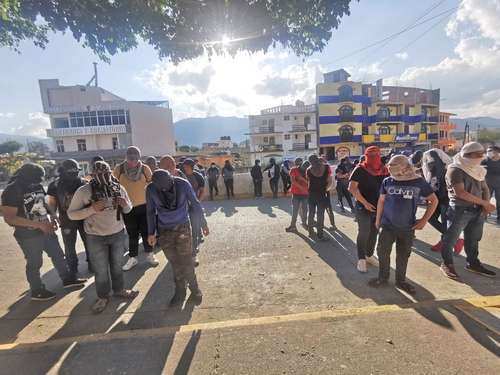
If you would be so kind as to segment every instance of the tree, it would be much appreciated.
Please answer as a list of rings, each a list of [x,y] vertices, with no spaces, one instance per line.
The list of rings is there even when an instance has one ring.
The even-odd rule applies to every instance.
[[[478,142],[485,144],[495,144],[500,141],[500,131],[496,130],[482,129],[478,131]]]
[[[194,153],[199,152],[200,148],[199,150],[199,147],[195,146],[191,146],[190,149],[190,151]]]
[[[0,144],[0,154],[12,154],[18,151],[22,148],[22,144],[16,141],[7,141],[5,142]]]
[[[182,145],[178,147],[178,150],[181,152],[185,153],[189,153],[190,151],[190,146],[186,145]]]
[[[47,155],[50,150],[47,144],[43,142],[39,141],[33,141],[28,143],[28,152],[35,153],[41,155]]]
[[[0,47],[5,46],[18,51],[21,41],[30,40],[37,46],[44,48],[48,43],[48,32],[71,32],[76,40],[96,53],[102,59],[108,62],[110,56],[133,49],[141,38],[156,49],[160,58],[166,58],[176,62],[194,58],[206,53],[210,55],[228,53],[233,56],[237,51],[264,52],[278,44],[293,51],[298,56],[308,56],[323,49],[332,36],[332,30],[338,28],[342,16],[350,14],[350,0],[325,0],[321,1],[299,0],[147,0],[1,0],[0,5]]]

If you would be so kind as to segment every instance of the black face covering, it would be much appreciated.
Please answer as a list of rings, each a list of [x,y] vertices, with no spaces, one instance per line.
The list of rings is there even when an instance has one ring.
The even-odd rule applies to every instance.
[[[39,165],[31,163],[27,163],[22,166],[14,175],[11,180],[12,182],[15,181],[20,183],[28,188],[32,188],[40,185],[43,179],[45,172],[43,168]]]

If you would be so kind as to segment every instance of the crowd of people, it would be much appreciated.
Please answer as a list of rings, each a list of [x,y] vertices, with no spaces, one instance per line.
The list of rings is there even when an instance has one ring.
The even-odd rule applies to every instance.
[[[47,192],[42,185],[45,170],[37,164],[27,163],[15,173],[2,195],[1,207],[6,223],[15,228],[14,235],[26,258],[26,274],[33,300],[48,300],[57,296],[43,285],[40,275],[43,251],[48,254],[66,289],[81,286],[87,281],[78,277],[78,260],[76,242],[79,235],[83,243],[89,272],[94,273],[97,299],[92,308],[96,314],[104,311],[112,295],[126,299],[134,299],[139,292],[125,288],[124,273],[137,265],[140,238],[148,265],[156,267],[159,263],[155,256],[155,248],[161,248],[173,269],[175,288],[172,305],[184,301],[188,287],[192,298],[198,301],[202,298],[195,271],[199,249],[209,231],[201,204],[207,181],[210,199],[219,194],[218,181],[222,175],[228,200],[234,197],[235,169],[228,160],[220,170],[213,162],[206,170],[195,160],[184,158],[178,163],[168,154],[159,159],[148,157],[142,163],[140,150],[132,145],[127,150],[125,160],[113,169],[100,156],[91,160],[91,175],[83,179],[78,161],[70,159],[62,162],[58,169],[58,178],[49,184]],[[368,265],[379,266],[378,277],[368,282],[371,287],[379,287],[388,284],[392,246],[396,244],[396,286],[409,293],[415,293],[415,287],[406,281],[406,271],[416,231],[423,229],[428,222],[441,234],[441,240],[431,248],[442,255],[441,271],[449,278],[458,279],[459,275],[454,266],[453,253],[458,254],[465,248],[466,270],[487,276],[495,276],[494,272],[483,266],[479,259],[479,246],[486,217],[495,211],[500,224],[500,208],[490,202],[491,195],[500,198],[500,148],[492,145],[487,151],[476,141],[464,145],[459,153],[452,158],[437,148],[411,155],[395,154],[383,157],[377,145],[368,147],[361,158],[353,162],[347,157],[341,159],[334,172],[324,157],[313,154],[306,159],[296,158],[292,167],[287,160],[280,166],[273,157],[263,170],[258,159],[250,171],[256,199],[262,197],[262,182],[267,176],[273,198],[277,198],[280,178],[284,194],[292,192],[292,221],[285,231],[296,232],[298,217],[311,238],[318,241],[328,241],[324,228],[325,212],[329,217],[332,230],[336,230],[330,192],[336,189],[340,210],[345,213],[345,199],[357,224],[357,271],[365,273]],[[60,227],[64,250],[60,246],[56,232]],[[417,219],[418,205],[426,207],[423,215]],[[123,257],[128,251],[128,260],[123,265]]]
[[[191,159],[183,160],[182,165],[177,165],[173,157],[168,155],[161,158],[159,164],[153,156],[142,162],[140,149],[131,145],[127,150],[125,160],[113,169],[100,156],[91,160],[91,172],[87,179],[80,177],[81,169],[76,160],[66,160],[58,167],[58,178],[49,185],[46,193],[43,185],[44,169],[39,165],[27,162],[15,173],[2,195],[2,212],[6,223],[15,228],[14,236],[24,254],[26,261],[26,274],[33,300],[49,300],[57,296],[43,285],[40,275],[43,253],[47,252],[66,289],[85,285],[86,279],[78,277],[78,260],[76,245],[78,233],[84,245],[89,272],[94,273],[97,298],[91,309],[96,313],[104,311],[110,300],[110,295],[125,299],[134,299],[139,292],[125,288],[124,273],[137,265],[140,237],[146,257],[146,262],[153,267],[159,265],[153,251],[157,245],[163,250],[173,269],[175,292],[170,303],[177,304],[184,301],[188,287],[195,302],[201,300],[202,294],[196,278],[195,267],[198,262],[196,255],[203,236],[207,236],[209,231],[200,202],[205,180]],[[61,247],[56,232],[60,226],[65,251]],[[123,265],[123,257],[128,248],[128,259]]]

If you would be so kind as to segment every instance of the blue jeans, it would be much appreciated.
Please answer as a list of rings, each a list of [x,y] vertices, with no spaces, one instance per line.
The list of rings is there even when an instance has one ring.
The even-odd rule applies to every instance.
[[[87,240],[89,256],[95,275],[95,280],[97,295],[100,298],[108,298],[112,286],[112,290],[116,293],[124,290],[124,281],[122,267],[122,263],[125,246],[125,235],[123,230],[115,234],[104,236],[91,235],[87,233]]]
[[[41,280],[40,272],[43,262],[43,252],[44,250],[51,259],[56,270],[60,278],[64,281],[70,280],[75,275],[71,275],[68,269],[65,259],[63,251],[60,245],[56,234],[46,235],[41,233],[35,236],[27,238],[16,238],[17,241],[24,254],[26,261],[26,276],[32,292],[37,292],[45,288]]]
[[[292,195],[292,212],[291,227],[295,227],[296,223],[299,213],[300,213],[301,220],[303,225],[307,225],[308,197],[307,195]]]
[[[445,265],[453,265],[453,248],[462,231],[464,232],[464,247],[466,255],[466,260],[469,265],[477,265],[481,263],[478,258],[479,248],[479,242],[482,238],[484,219],[480,208],[471,208],[456,206],[450,206],[447,213],[448,225],[447,231],[444,233],[442,243],[442,257]]]

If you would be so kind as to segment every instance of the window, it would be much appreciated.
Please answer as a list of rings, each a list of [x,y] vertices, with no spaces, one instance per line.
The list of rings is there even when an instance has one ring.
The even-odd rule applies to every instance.
[[[285,115],[284,117],[284,121],[286,121],[290,120],[290,116],[289,115]]]
[[[269,138],[267,137],[263,137],[263,142],[264,144],[268,144],[269,142]]]
[[[285,134],[284,137],[285,140],[290,140],[290,135],[289,134]]]
[[[442,130],[440,130],[439,133],[439,137],[441,138],[445,138],[445,132]]]
[[[296,133],[294,137],[295,139],[296,141],[298,139],[298,135]]]
[[[275,124],[275,120],[273,119],[269,119],[268,123],[269,127],[274,127]]]
[[[341,141],[342,142],[351,142],[353,139],[354,128],[352,126],[348,125],[345,125],[341,127],[340,126],[339,133]]]
[[[353,119],[353,108],[350,106],[347,105],[340,107],[339,111],[340,119],[341,123],[343,121],[352,121]]]
[[[113,137],[112,140],[112,149],[115,150],[119,148],[119,144],[118,139],[117,137]]]
[[[297,116],[294,116],[294,120],[297,120]]]
[[[54,121],[54,128],[69,128],[69,122],[67,118],[55,118]]]
[[[56,140],[56,148],[57,152],[65,152],[64,145],[64,144],[63,140]]]
[[[79,152],[82,152],[87,150],[86,145],[86,140],[84,139],[77,139],[77,148]]]
[[[269,137],[269,143],[270,145],[274,145],[275,143],[275,137]]]
[[[69,122],[71,127],[87,127],[94,126],[117,125],[124,125],[129,124],[129,111],[123,110],[113,110],[111,111],[97,111],[75,112],[71,112]]]
[[[351,100],[353,95],[353,90],[351,86],[347,85],[344,85],[339,88],[339,92],[340,100],[343,101]]]
[[[363,124],[362,127],[362,134],[364,135],[368,135],[369,133],[369,124]]]
[[[391,133],[391,128],[388,126],[381,126],[379,129],[379,135],[390,135]]]
[[[405,135],[409,134],[409,126],[410,125],[406,124],[404,126],[404,134],[407,134]]]
[[[304,119],[304,126],[307,130],[308,126],[309,125],[311,124],[311,118],[309,116],[305,116]]]
[[[427,124],[421,124],[421,133],[427,133],[428,129]]]
[[[429,117],[429,112],[427,108],[422,108],[422,121],[428,121]]]
[[[266,126],[268,124],[267,119],[263,120],[262,121],[262,125]]]
[[[377,112],[377,120],[380,121],[389,121],[390,117],[390,108],[386,107],[381,107]]]

